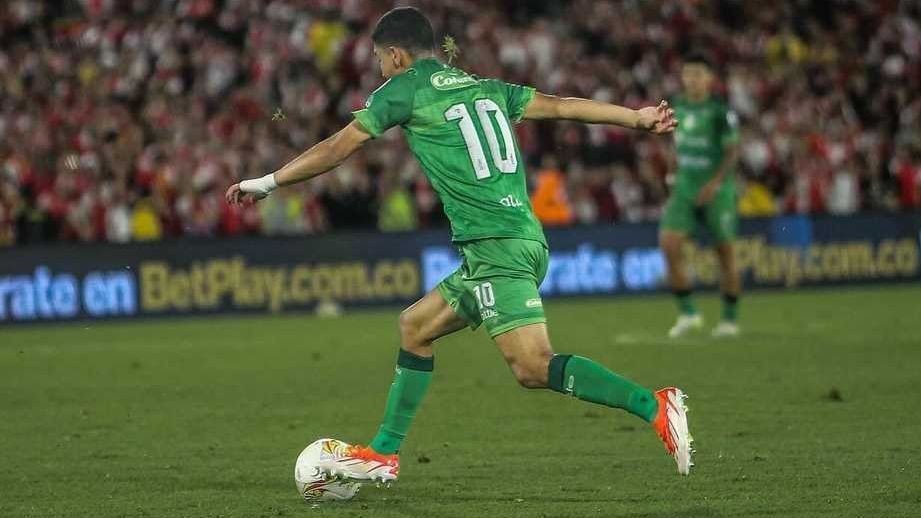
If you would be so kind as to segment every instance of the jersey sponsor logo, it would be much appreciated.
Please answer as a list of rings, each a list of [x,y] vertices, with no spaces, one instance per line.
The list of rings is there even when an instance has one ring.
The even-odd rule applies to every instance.
[[[479,81],[473,77],[461,71],[451,70],[445,70],[434,73],[430,78],[430,81],[433,87],[439,90],[445,91],[463,88],[477,84]]]
[[[499,203],[505,207],[514,208],[523,206],[523,203],[519,200],[513,195],[509,194],[499,200]]]
[[[539,298],[534,298],[526,300],[525,305],[527,308],[542,307],[542,300]]]

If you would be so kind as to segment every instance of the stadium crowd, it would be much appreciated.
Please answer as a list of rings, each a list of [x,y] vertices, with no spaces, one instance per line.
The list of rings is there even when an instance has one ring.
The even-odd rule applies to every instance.
[[[370,50],[369,28],[393,2],[353,0],[8,0],[0,3],[0,245],[55,240],[110,241],[151,240],[186,235],[293,234],[355,228],[404,230],[445,225],[437,199],[396,130],[364,149],[336,172],[295,188],[283,189],[255,207],[233,208],[223,202],[224,188],[237,179],[265,174],[345,124],[382,80]],[[741,214],[816,213],[846,214],[864,210],[909,210],[921,207],[921,7],[918,0],[749,2],[738,0],[699,2],[682,0],[549,2],[422,0],[411,2],[429,14],[440,34],[454,35],[461,49],[456,64],[478,74],[536,86],[541,91],[613,101],[635,107],[677,94],[682,52],[694,48],[710,53],[720,69],[720,89],[742,120],[739,196]],[[563,123],[525,123],[516,127],[521,148],[531,168],[532,202],[547,225],[655,220],[667,195],[671,171],[671,142],[614,128]]]

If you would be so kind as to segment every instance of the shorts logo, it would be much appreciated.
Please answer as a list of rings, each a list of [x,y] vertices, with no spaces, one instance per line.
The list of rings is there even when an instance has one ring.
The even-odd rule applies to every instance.
[[[526,308],[542,307],[542,300],[539,298],[531,298],[533,299],[528,299],[525,303]]]
[[[566,389],[565,389],[567,393],[572,394],[574,387],[574,375],[570,375],[568,379]]]

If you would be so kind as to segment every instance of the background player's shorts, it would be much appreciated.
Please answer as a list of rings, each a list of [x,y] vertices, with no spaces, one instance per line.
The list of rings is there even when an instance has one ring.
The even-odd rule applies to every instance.
[[[700,223],[705,227],[716,244],[734,240],[737,232],[737,211],[734,193],[730,192],[725,193],[721,192],[706,206],[698,207],[694,204],[694,199],[675,194],[670,197],[666,205],[660,225],[661,229],[679,232],[694,237]]]
[[[546,321],[538,288],[547,272],[549,258],[547,246],[539,241],[511,238],[491,238],[460,243],[459,248],[463,261],[461,267],[438,284],[438,290],[455,312],[474,330],[483,323],[492,337],[524,325]]]

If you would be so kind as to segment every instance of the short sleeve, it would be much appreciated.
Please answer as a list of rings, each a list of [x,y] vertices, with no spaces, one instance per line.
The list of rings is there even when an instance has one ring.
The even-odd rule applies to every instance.
[[[414,95],[415,91],[411,81],[403,76],[397,76],[384,83],[367,98],[364,109],[352,112],[354,116],[371,136],[376,138],[392,127],[408,122],[412,113]]]
[[[508,117],[514,123],[520,122],[523,117],[528,106],[532,100],[535,94],[535,89],[532,87],[508,83],[503,83],[506,91]]]
[[[722,119],[720,126],[722,130],[721,133],[721,142],[723,146],[735,144],[739,142],[739,120],[737,115],[734,111],[725,106],[722,115]]]

